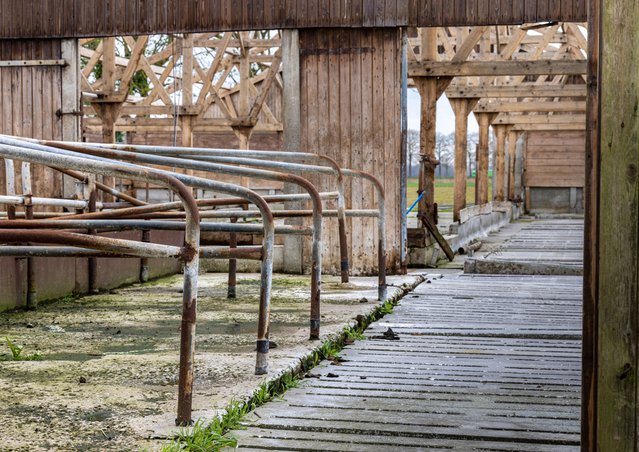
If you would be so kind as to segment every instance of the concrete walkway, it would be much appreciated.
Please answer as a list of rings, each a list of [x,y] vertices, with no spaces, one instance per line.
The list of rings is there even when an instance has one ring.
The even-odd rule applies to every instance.
[[[367,340],[359,340],[341,352],[342,362],[324,362],[296,388],[289,391],[280,399],[255,410],[246,421],[247,429],[233,432],[242,450],[369,451],[410,450],[573,451],[579,450],[581,339],[581,278],[576,276],[471,275],[449,271],[431,277],[403,300],[399,308],[366,331]],[[542,244],[549,230],[549,222],[528,222],[518,231],[510,231],[511,240]]]

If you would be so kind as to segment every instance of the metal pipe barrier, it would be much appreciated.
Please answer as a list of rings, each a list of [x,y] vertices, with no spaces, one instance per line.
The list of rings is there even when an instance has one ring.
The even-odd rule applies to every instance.
[[[256,373],[265,373],[267,369],[268,337],[268,328],[272,275],[272,254],[274,229],[273,218],[266,202],[255,193],[241,187],[128,164],[33,144],[5,137],[0,137],[0,153],[3,157],[43,164],[55,168],[62,166],[66,168],[131,179],[157,184],[174,191],[177,185],[186,221],[177,226],[186,231],[185,246],[181,248],[93,236],[72,232],[43,231],[6,229],[24,226],[28,228],[51,227],[36,220],[21,222],[17,220],[3,221],[0,240],[9,243],[21,243],[26,240],[35,243],[47,243],[73,245],[73,247],[0,247],[3,255],[25,256],[54,255],[60,256],[73,254],[91,257],[105,256],[180,257],[185,263],[185,274],[178,407],[178,422],[182,424],[190,422],[192,396],[194,335],[197,283],[197,267],[199,256],[230,259],[237,258],[262,259],[262,281],[260,301],[260,319],[258,323],[258,354],[256,360]],[[240,247],[235,249],[215,247],[199,247],[198,206],[186,184],[237,196],[244,202],[257,205],[263,215],[263,224],[256,228],[251,225],[235,225],[235,231],[247,231],[262,232],[265,236],[262,247]],[[64,225],[64,227],[98,227],[117,228],[118,220],[109,225],[87,224]],[[308,233],[302,228],[285,228],[282,233]],[[226,225],[219,229],[234,230]],[[144,220],[144,227],[149,228],[149,222]],[[53,223],[66,220],[47,220]]]
[[[259,169],[234,166],[160,155],[143,154],[115,149],[100,148],[92,145],[51,142],[42,141],[42,143],[70,151],[79,152],[106,158],[112,158],[132,162],[149,164],[191,170],[195,170],[285,182],[296,184],[308,192],[312,203],[313,232],[312,237],[311,288],[310,319],[310,339],[314,340],[319,339],[320,333],[321,256],[322,210],[322,201],[319,193],[309,181],[297,175]],[[138,211],[143,210],[142,206]],[[238,216],[242,213],[238,211]],[[230,218],[235,215],[226,217]]]
[[[117,162],[97,161],[80,157],[73,158],[53,152],[45,152],[12,145],[0,144],[0,156],[6,159],[14,159],[51,166],[60,166],[110,176],[127,178],[157,184],[175,192],[178,196],[187,214],[184,246],[178,247],[146,244],[142,245],[137,242],[64,232],[46,231],[0,230],[0,241],[7,243],[22,243],[26,242],[39,243],[81,245],[90,249],[115,251],[127,255],[152,257],[162,255],[180,258],[184,264],[184,281],[180,357],[178,408],[177,413],[177,422],[183,424],[191,422],[195,334],[195,316],[197,301],[197,282],[199,258],[199,219],[198,210],[191,193],[185,185],[176,179],[169,176],[150,169],[123,165]]]
[[[316,154],[300,152],[292,152],[195,148],[137,145],[92,143],[89,145],[103,148],[159,155],[174,156],[211,162],[285,170],[333,175],[337,177],[338,187],[338,208],[336,214],[331,211],[326,212],[324,216],[336,216],[338,220],[340,239],[341,273],[343,282],[347,282],[349,266],[345,227],[345,218],[349,216],[360,216],[349,214],[345,208],[344,187],[344,176],[366,179],[373,184],[378,196],[378,273],[379,277],[378,294],[378,300],[386,300],[387,292],[385,272],[386,268],[385,217],[385,196],[383,186],[374,175],[361,171],[341,168],[335,160],[327,156]],[[329,166],[296,164],[289,161],[323,163]],[[288,160],[285,162],[259,159],[271,159]]]

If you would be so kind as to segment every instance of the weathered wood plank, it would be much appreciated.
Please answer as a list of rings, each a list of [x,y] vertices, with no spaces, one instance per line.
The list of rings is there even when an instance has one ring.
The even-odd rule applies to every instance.
[[[110,6],[103,0],[65,0],[64,8],[59,6],[60,0],[24,1],[12,0],[2,7],[7,13],[0,16],[0,38],[59,37],[129,35],[158,32],[184,33],[189,32],[231,31],[241,29],[275,29],[284,27],[299,28],[323,26],[351,27],[442,26],[463,26],[509,24],[547,20],[582,22],[586,20],[586,6],[583,1],[561,0],[548,0],[525,0],[505,3],[493,0],[490,8],[478,8],[479,0],[457,0],[452,4],[443,0],[397,1],[383,0],[364,0],[349,8],[349,1],[319,2],[315,0],[298,0],[295,13],[281,7],[280,0],[260,0],[256,2],[231,2],[238,7],[233,12],[204,0],[130,0],[112,22],[105,20],[104,10]],[[39,7],[50,12],[50,17],[41,17],[48,20],[33,20],[32,12]],[[138,11],[141,6],[146,15],[129,15],[128,11]],[[251,6],[257,6],[264,14],[249,13]]]
[[[601,152],[598,207],[599,217],[598,301],[597,424],[597,445],[602,450],[634,450],[637,446],[637,409],[638,403],[637,376],[639,331],[638,312],[639,286],[637,252],[639,248],[639,183],[638,179],[639,157],[639,119],[636,112],[639,101],[639,74],[636,69],[639,33],[635,25],[639,19],[639,5],[633,1],[602,2],[601,59],[600,140]]]

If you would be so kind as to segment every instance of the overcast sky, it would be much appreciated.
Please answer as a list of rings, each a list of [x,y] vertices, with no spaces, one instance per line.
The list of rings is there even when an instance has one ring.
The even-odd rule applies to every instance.
[[[444,95],[439,100],[437,106],[437,122],[436,127],[438,132],[445,134],[453,133],[455,128],[455,117],[448,100]],[[420,97],[416,89],[408,89],[408,129],[420,130]],[[478,125],[472,113],[469,117],[468,126],[469,133],[474,133],[478,132]]]

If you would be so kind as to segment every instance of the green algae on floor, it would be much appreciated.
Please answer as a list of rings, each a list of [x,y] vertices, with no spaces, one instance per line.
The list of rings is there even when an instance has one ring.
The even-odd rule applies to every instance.
[[[0,337],[9,336],[28,353],[40,353],[43,361],[3,361],[0,365],[0,386],[11,389],[0,392],[0,450],[127,450],[158,447],[164,441],[151,438],[158,423],[172,423],[176,404],[179,339],[182,298],[182,275],[177,275],[144,284],[138,284],[106,293],[43,304],[37,311],[0,313]],[[267,378],[253,375],[260,286],[259,275],[238,275],[237,299],[226,299],[226,274],[204,274],[199,278],[194,407],[197,413],[210,413],[227,405],[231,398],[243,398]],[[270,366],[273,373],[295,363],[299,356],[314,346],[308,339],[308,320],[310,304],[310,277],[278,275],[273,278],[270,337],[278,346],[270,352]],[[375,277],[357,281],[351,286],[341,284],[336,277],[323,277],[322,310],[322,335],[340,331],[348,321],[374,308],[376,294]]]

